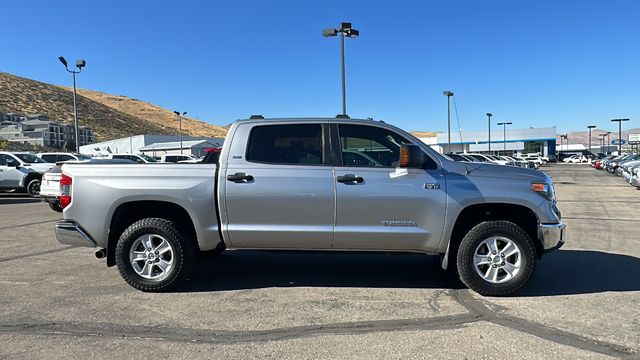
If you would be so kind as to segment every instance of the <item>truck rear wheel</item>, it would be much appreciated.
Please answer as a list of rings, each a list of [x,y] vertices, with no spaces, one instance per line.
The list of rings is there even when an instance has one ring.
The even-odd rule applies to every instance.
[[[145,218],[134,223],[123,232],[118,241],[116,249],[116,264],[123,279],[134,288],[147,292],[156,292],[169,290],[183,280],[189,273],[195,257],[195,248],[192,239],[187,238],[179,231],[179,227],[174,222],[159,218]]]
[[[528,234],[519,226],[511,222],[505,221],[487,221],[477,225],[468,232],[461,242],[457,256],[457,268],[461,280],[466,286],[482,295],[491,296],[509,295],[517,291],[527,283],[534,271],[537,260],[535,246]]]

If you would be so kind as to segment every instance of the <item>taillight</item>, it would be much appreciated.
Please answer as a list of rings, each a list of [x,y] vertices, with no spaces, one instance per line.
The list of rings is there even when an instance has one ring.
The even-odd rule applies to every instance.
[[[62,174],[60,178],[60,204],[63,209],[71,203],[71,192],[72,178],[64,174]]]

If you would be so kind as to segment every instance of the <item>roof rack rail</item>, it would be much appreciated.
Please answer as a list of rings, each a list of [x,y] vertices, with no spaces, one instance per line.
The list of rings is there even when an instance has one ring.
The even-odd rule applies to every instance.
[[[350,117],[346,114],[339,114],[335,117],[337,118],[350,119]]]
[[[259,114],[253,114],[255,115],[251,115],[249,119],[264,119],[264,116]]]

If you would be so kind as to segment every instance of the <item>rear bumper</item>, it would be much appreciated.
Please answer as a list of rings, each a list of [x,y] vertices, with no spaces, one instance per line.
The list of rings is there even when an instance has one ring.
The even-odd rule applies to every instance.
[[[60,243],[70,245],[76,246],[91,247],[97,247],[96,243],[80,226],[73,221],[64,220],[56,223],[55,226],[55,234],[56,238]]]
[[[546,252],[552,251],[558,249],[563,246],[565,242],[564,235],[564,230],[567,226],[562,222],[554,224],[542,224],[538,225],[538,238],[542,241],[543,247]]]

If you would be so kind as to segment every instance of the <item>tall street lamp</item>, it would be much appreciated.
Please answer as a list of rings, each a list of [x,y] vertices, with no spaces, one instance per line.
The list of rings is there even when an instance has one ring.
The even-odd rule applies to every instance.
[[[610,131],[606,133],[607,139],[606,146],[607,150],[609,150],[610,140],[610,136],[611,132]],[[608,154],[608,151],[607,152]]]
[[[76,61],[76,65],[77,71],[68,69],[68,64],[66,60],[62,55],[58,59],[65,67],[68,72],[72,73],[73,81],[73,101],[74,117],[75,137],[76,153],[80,154],[79,145],[79,134],[77,113],[76,92],[76,74],[79,74],[81,72],[82,68],[86,66],[86,61],[81,59]]]
[[[602,134],[598,134],[598,139],[601,146],[600,151],[602,153],[606,155],[606,152],[604,150],[604,143],[606,135],[606,133],[600,133]]]
[[[494,115],[491,113],[486,113],[486,114],[488,118],[488,147],[489,155],[491,152],[491,117]]]
[[[561,139],[565,139],[566,140],[565,151],[568,151],[568,134],[564,134],[566,135],[560,135]],[[561,145],[561,149],[562,151],[562,147]]]
[[[595,125],[589,125],[587,127],[589,131],[589,138],[588,140],[589,152],[592,153],[591,138],[591,133],[592,129],[596,127]]]
[[[184,112],[180,113],[179,111],[174,111],[174,114],[176,114],[178,118],[179,122],[180,136],[180,150],[182,155],[183,153],[183,139],[181,121],[182,123],[182,116],[186,115],[187,113],[188,112]]]
[[[450,100],[451,96],[454,96],[454,93],[450,91],[446,90],[447,91],[443,91],[443,95],[447,96],[447,102],[448,106],[447,108],[448,128],[448,135],[447,152],[451,154],[451,128],[450,123],[451,125],[450,116]]]
[[[359,36],[359,31],[352,28],[351,22],[342,22],[340,29],[331,28],[323,30],[323,37],[333,37],[340,33],[341,37],[341,59],[342,81],[342,114],[339,115],[339,117],[348,118],[346,111],[346,91],[345,68],[345,46],[344,40],[345,36],[350,38],[354,38]]]
[[[614,119],[610,120],[613,122],[618,122],[619,126],[618,146],[619,148],[618,154],[620,155],[622,152],[622,144],[621,127],[621,123],[624,121],[628,121],[631,119],[625,118],[621,119]]]
[[[504,151],[506,154],[506,126],[513,124],[510,122],[501,122],[496,124],[499,126],[502,125],[503,127],[503,139]]]

